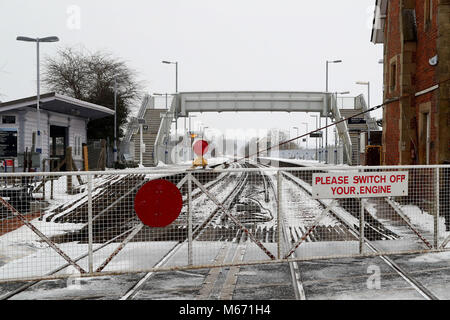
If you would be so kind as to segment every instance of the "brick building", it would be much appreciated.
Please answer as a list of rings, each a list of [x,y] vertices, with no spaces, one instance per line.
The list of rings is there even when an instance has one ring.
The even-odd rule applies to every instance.
[[[382,43],[384,47],[384,95],[383,99],[386,104],[383,108],[383,164],[388,165],[439,164],[450,162],[450,80],[450,0],[377,0],[371,41],[376,44]]]

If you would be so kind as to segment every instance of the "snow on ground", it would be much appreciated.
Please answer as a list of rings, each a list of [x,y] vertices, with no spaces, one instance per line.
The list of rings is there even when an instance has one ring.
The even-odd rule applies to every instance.
[[[282,203],[284,204],[283,209],[283,213],[289,225],[298,225],[306,228],[311,226],[316,219],[322,213],[323,209],[317,201],[313,199],[309,195],[290,180],[284,180],[282,189],[283,187]],[[338,222],[328,214],[322,218],[318,225],[328,227],[334,227]]]
[[[331,211],[332,211],[348,225],[355,226],[353,225],[358,225],[359,223],[358,219],[342,208],[338,207],[334,206],[336,207],[332,207]],[[289,173],[285,174],[298,183],[306,190],[310,193],[312,193],[312,189],[311,185]],[[325,205],[327,206],[331,204],[333,200],[327,199],[318,200],[321,202]]]
[[[111,261],[102,271],[118,271],[141,270],[152,268],[177,242],[134,242],[126,245]],[[34,251],[33,253],[10,262],[0,267],[0,279],[27,278],[42,276],[53,272],[58,268],[68,263],[52,248],[46,247]],[[74,260],[77,260],[88,253],[88,245],[73,242],[60,244],[58,246],[63,252]],[[102,264],[111,254],[117,247],[119,243],[113,243],[93,253],[93,266],[94,270]],[[72,274],[76,275],[78,273],[73,266],[69,266],[56,274]],[[85,270],[88,270],[88,258],[86,257],[79,260],[77,264]],[[95,243],[93,247],[94,250],[101,245]]]
[[[448,262],[450,261],[450,251],[446,251],[448,252],[430,253],[425,254],[409,259],[409,262],[416,262],[423,263],[421,262],[428,263],[436,263],[445,261]]]
[[[432,233],[434,233],[434,216],[425,211],[421,210],[418,206],[412,205],[401,205],[401,209],[410,220],[413,225],[419,226],[423,229]],[[450,232],[445,232],[445,217],[439,217],[438,224],[438,229],[441,236],[449,236]]]
[[[262,157],[260,158],[264,161],[283,162],[290,163],[294,165],[298,165],[306,167],[331,167],[329,166],[338,167],[349,168],[350,166],[346,164],[340,164],[336,165],[332,164],[325,164],[325,163],[314,160],[304,160],[290,159],[280,158],[266,157]]]
[[[376,208],[376,204],[367,202],[365,204],[365,209],[387,229],[391,231],[397,235],[402,238],[411,236],[411,234],[412,230],[408,227],[406,227],[406,224],[401,224],[401,226],[398,226],[392,225],[391,221],[384,219],[379,217],[378,211]]]
[[[211,189],[207,191],[215,197],[218,201],[222,203],[227,195],[231,193],[236,186],[237,182],[242,173],[230,173],[229,177],[227,177],[217,184]],[[208,217],[217,206],[206,194],[202,193],[203,194],[193,201],[193,210],[194,218],[202,222]],[[182,212],[187,212],[187,205],[183,206]]]
[[[157,167],[166,167],[167,169],[168,165],[161,161],[159,161],[157,165]]]
[[[434,216],[426,211],[415,205],[402,205],[394,201],[394,202],[402,211],[412,225],[417,227],[422,230],[431,234],[434,234]],[[441,216],[438,220],[438,224],[439,238],[442,241],[450,236],[450,232],[445,231],[446,229],[445,222],[445,218]]]
[[[87,200],[87,191],[74,195],[69,195],[66,193],[67,187],[67,176],[61,176],[53,181],[54,193],[54,200],[47,199],[49,205],[42,214],[44,220],[35,219],[31,221],[31,224],[48,237],[61,235],[81,229],[85,224],[46,222],[45,217],[50,214],[53,210],[62,205],[76,202],[76,204],[67,210],[71,210],[82,204]],[[42,239],[27,226],[24,225],[19,228],[1,236],[0,237],[0,263],[7,263],[20,258],[37,253],[41,249],[45,250],[48,246]],[[98,189],[93,192],[93,195],[100,193],[103,188],[98,188],[101,184],[105,183],[111,176],[105,175],[93,179],[93,189]],[[49,198],[51,182],[47,180],[46,185],[46,198]],[[78,179],[73,177],[72,182],[74,186],[78,186]],[[53,219],[66,213],[66,211],[56,215]],[[43,193],[37,193],[36,196],[41,197]],[[85,201],[81,200],[84,197],[86,197]],[[122,177],[118,177],[116,180]]]

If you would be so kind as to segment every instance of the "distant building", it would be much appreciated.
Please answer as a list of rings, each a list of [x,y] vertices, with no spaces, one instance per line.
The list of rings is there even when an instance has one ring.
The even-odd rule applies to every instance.
[[[42,138],[42,149],[40,153],[38,149],[37,132],[38,127],[36,101],[36,97],[32,97],[6,102],[0,104],[0,160],[10,159],[14,161],[17,168],[23,161],[23,155],[25,151],[34,152],[33,168],[39,169],[42,159],[55,158],[64,159],[67,147],[72,147],[72,157],[78,169],[82,169],[83,160],[82,153],[82,144],[87,142],[87,124],[90,120],[102,118],[114,115],[114,110],[101,106],[54,93],[40,95],[40,130]]]
[[[384,44],[384,102],[388,103],[383,107],[383,163],[387,165],[440,164],[450,161],[450,80],[450,0],[376,0],[376,8],[371,40],[375,44]]]

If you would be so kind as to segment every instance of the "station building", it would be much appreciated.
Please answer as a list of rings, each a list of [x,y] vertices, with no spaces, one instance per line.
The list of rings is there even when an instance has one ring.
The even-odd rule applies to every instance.
[[[87,142],[87,125],[89,121],[114,115],[114,110],[59,94],[53,93],[48,93],[40,96],[40,130],[42,138],[42,149],[39,153],[37,140],[38,122],[36,96],[0,103],[0,160],[13,160],[18,172],[23,168],[23,158],[26,151],[31,152],[33,156],[32,167],[39,171],[42,160],[53,158],[65,159],[67,147],[72,147],[72,157],[76,166],[81,169],[83,165],[82,144]]]
[[[384,82],[383,133],[382,141],[383,147],[383,164],[388,165],[410,165],[450,163],[450,104],[450,0],[376,0],[376,10],[373,25],[371,41],[376,44],[384,44]]]

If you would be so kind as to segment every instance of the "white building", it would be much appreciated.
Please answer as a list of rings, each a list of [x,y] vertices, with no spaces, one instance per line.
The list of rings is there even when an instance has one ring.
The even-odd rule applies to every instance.
[[[67,146],[72,148],[72,156],[78,169],[82,168],[83,163],[82,150],[82,144],[87,142],[87,123],[91,120],[102,118],[114,115],[114,110],[101,106],[54,93],[40,95],[40,130],[42,138],[42,150],[40,156],[35,154],[32,166],[38,170],[43,159],[54,158],[64,159]],[[0,159],[14,159],[16,168],[22,161],[24,151],[39,153],[37,136],[38,126],[36,100],[36,96],[7,102],[0,103]]]

